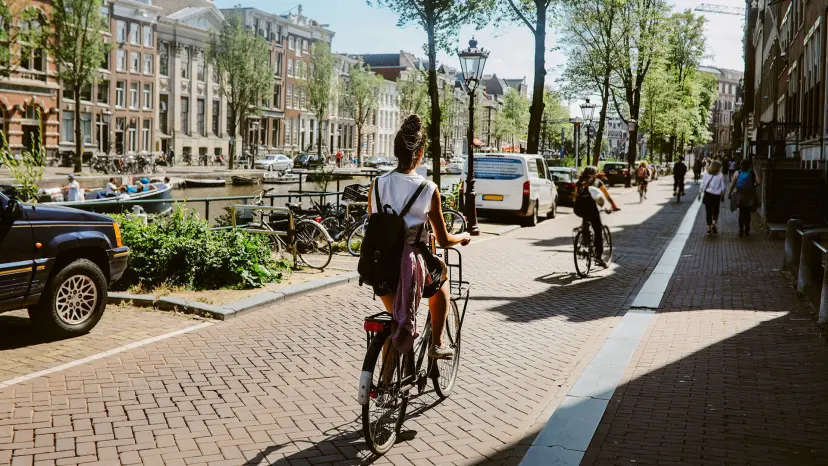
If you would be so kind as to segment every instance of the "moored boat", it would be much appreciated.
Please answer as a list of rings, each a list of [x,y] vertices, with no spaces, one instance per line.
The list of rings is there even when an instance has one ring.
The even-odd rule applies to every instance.
[[[262,181],[265,184],[285,184],[298,183],[300,179],[300,175],[291,173],[266,172]]]
[[[251,177],[237,176],[231,176],[232,185],[236,186],[240,186],[253,185],[260,183],[260,178]]]
[[[120,194],[114,197],[101,197],[101,193],[93,191],[85,193],[85,202],[60,202],[55,204],[71,207],[90,212],[109,214],[115,214],[133,211],[133,206],[138,205],[148,214],[167,214],[172,208],[172,187],[162,183],[153,183],[146,185],[136,185],[147,191],[128,194]],[[169,202],[141,203],[130,203],[135,200],[166,200]]]
[[[222,179],[184,179],[184,184],[185,188],[192,188],[215,187],[221,187],[226,185],[226,181]]]

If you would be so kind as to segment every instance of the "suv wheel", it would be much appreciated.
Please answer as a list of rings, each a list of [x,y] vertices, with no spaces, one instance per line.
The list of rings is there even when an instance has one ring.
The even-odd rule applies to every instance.
[[[553,204],[552,208],[549,212],[547,216],[548,218],[552,219],[556,218],[557,214],[557,202],[556,200]]]
[[[62,338],[75,336],[89,332],[102,317],[106,305],[107,293],[107,282],[103,273],[96,264],[86,259],[78,259],[57,271],[49,281],[39,303],[28,311],[33,322],[50,336]]]

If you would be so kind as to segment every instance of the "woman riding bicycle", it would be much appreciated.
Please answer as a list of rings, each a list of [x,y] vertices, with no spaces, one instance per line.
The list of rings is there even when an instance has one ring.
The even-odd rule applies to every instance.
[[[636,172],[636,181],[640,195],[646,200],[648,181],[650,172],[646,161],[641,161],[641,162]]]
[[[435,183],[427,180],[424,187],[403,218],[406,229],[405,240],[414,247],[428,268],[426,280],[422,287],[413,291],[428,299],[433,331],[433,340],[429,349],[429,356],[433,358],[447,358],[453,355],[454,349],[443,345],[442,339],[449,302],[449,291],[444,285],[446,279],[445,266],[431,255],[429,234],[424,227],[426,222],[430,222],[438,245],[445,248],[459,244],[466,245],[471,241],[470,233],[452,234],[448,232],[442,212],[440,193]],[[396,212],[403,212],[405,206],[416,193],[425,179],[415,171],[420,164],[424,154],[425,136],[421,119],[416,115],[410,115],[403,123],[394,140],[394,153],[399,162],[396,169],[379,177],[368,193],[369,215],[377,212],[378,207],[373,204],[377,196],[373,192],[375,185],[379,191],[379,198],[384,207],[389,206]],[[389,293],[380,297],[388,313],[394,314],[396,293]],[[404,287],[402,275],[397,290]],[[407,303],[397,303],[398,307]],[[431,283],[427,283],[431,276]]]
[[[584,229],[586,229],[588,224],[592,227],[595,257],[596,263],[602,267],[608,267],[602,257],[603,253],[603,238],[602,231],[603,227],[601,219],[599,207],[589,190],[590,187],[597,188],[611,205],[614,211],[620,210],[616,205],[602,182],[598,177],[598,171],[596,167],[587,165],[584,169],[576,185],[576,200],[575,213],[583,219]]]

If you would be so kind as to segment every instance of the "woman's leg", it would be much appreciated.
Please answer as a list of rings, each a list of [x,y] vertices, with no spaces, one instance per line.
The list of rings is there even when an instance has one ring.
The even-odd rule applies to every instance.
[[[721,203],[719,196],[715,196],[710,199],[710,205],[712,209],[712,221],[714,225],[717,225],[720,211],[720,207]]]
[[[706,221],[707,226],[709,231],[712,224],[713,218],[713,212],[709,196],[707,193],[704,194],[703,203],[705,205]]]
[[[750,231],[751,210],[751,206],[741,205],[739,207],[739,224],[740,230],[744,230],[746,233]]]
[[[603,227],[601,219],[600,213],[596,211],[589,221],[592,227],[593,241],[596,258],[600,258],[603,253],[603,238],[602,231]]]
[[[438,347],[442,347],[442,335],[446,322],[446,318],[448,311],[449,294],[448,287],[444,284],[438,292],[428,300],[432,327],[432,344]]]

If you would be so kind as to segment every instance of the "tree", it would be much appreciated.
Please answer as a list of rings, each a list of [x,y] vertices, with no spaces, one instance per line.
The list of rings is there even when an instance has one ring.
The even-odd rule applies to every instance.
[[[620,39],[624,36],[627,25],[616,20],[620,15],[623,4],[623,0],[575,0],[563,6],[564,18],[562,40],[567,57],[567,64],[564,74],[568,86],[579,94],[584,93],[588,95],[596,93],[601,97],[601,103],[592,159],[592,163],[597,166],[600,157],[603,137],[609,105],[611,83],[613,72],[618,65],[616,52],[620,45]]]
[[[397,78],[397,91],[400,97],[400,108],[402,116],[407,116],[413,114],[417,114],[425,123],[430,115],[428,87],[425,77],[418,71],[414,70],[410,70],[404,75]]]
[[[562,130],[571,130],[572,125],[569,122],[570,115],[568,107],[561,102],[561,95],[557,92],[547,87],[544,94],[544,106],[542,134],[545,144],[541,145],[547,149],[555,146],[560,147],[562,143],[560,135]]]
[[[546,69],[545,63],[547,14],[551,4],[551,0],[505,0],[504,9],[507,17],[516,22],[523,22],[534,36],[534,74],[532,103],[530,109],[530,115],[528,123],[527,153],[538,153],[544,104],[543,100],[544,96]]]
[[[103,39],[104,23],[100,14],[101,0],[54,0],[51,12],[51,22],[54,29],[55,40],[49,42],[49,47],[57,64],[58,77],[65,87],[74,91],[75,96],[74,127],[75,157],[74,172],[82,172],[83,140],[79,97],[84,88],[91,85],[105,57],[108,48]]]
[[[440,112],[441,118],[440,125],[440,129],[445,138],[446,143],[443,148],[443,157],[448,153],[448,141],[451,137],[458,118],[460,117],[460,105],[455,97],[454,90],[450,85],[444,86],[440,100]]]
[[[641,95],[643,84],[653,62],[663,56],[666,42],[665,32],[669,7],[664,0],[629,0],[624,3],[618,20],[627,25],[621,40],[621,45],[618,49],[618,66],[614,71],[620,82],[620,88],[629,113],[621,116],[625,123],[632,121],[638,122],[641,108]],[[630,140],[627,160],[632,174],[632,167],[635,162],[637,153],[638,129],[636,125],[629,133]],[[617,102],[615,88],[611,88],[615,107],[622,108]],[[627,183],[631,182],[628,176]]]
[[[252,33],[244,26],[240,15],[234,13],[226,19],[218,32],[212,34],[207,54],[214,65],[218,77],[220,93],[227,99],[231,141],[231,149],[228,162],[228,168],[233,170],[238,144],[238,136],[241,123],[245,121],[260,100],[260,96],[269,94],[273,88],[273,72],[268,59],[270,52],[268,44],[265,39]]]
[[[515,139],[519,139],[527,134],[528,122],[530,115],[529,109],[530,105],[528,98],[524,97],[516,90],[509,88],[503,98],[503,107],[501,112],[505,120],[508,131],[508,136],[512,138],[511,145],[515,146]]]
[[[320,129],[323,120],[327,115],[333,93],[334,87],[336,84],[334,70],[335,62],[328,43],[324,41],[318,41],[313,45],[312,56],[312,65],[310,74],[307,81],[307,89],[309,100],[310,109],[314,112],[318,120]],[[322,130],[317,131],[317,151],[319,156],[322,157]]]
[[[676,78],[679,84],[684,84],[686,78],[694,73],[704,56],[706,44],[704,33],[705,20],[704,16],[697,16],[689,9],[681,13],[675,13],[670,17],[669,28],[667,62],[676,74]]]
[[[382,77],[372,72],[369,66],[364,64],[362,57],[359,57],[357,65],[352,67],[348,78],[343,85],[342,104],[344,109],[350,113],[354,120],[357,128],[357,153],[359,165],[362,166],[362,141],[365,127],[373,113],[377,110],[379,103],[378,98],[383,81]]]
[[[429,129],[430,150],[433,164],[433,181],[440,186],[440,158],[441,154],[440,131],[441,114],[439,89],[437,77],[436,55],[438,49],[452,53],[451,46],[455,43],[460,26],[473,23],[480,27],[485,23],[493,5],[493,0],[367,0],[368,4],[389,8],[399,16],[398,26],[402,27],[409,24],[415,24],[421,27],[427,35],[428,69],[428,85],[431,109]]]

